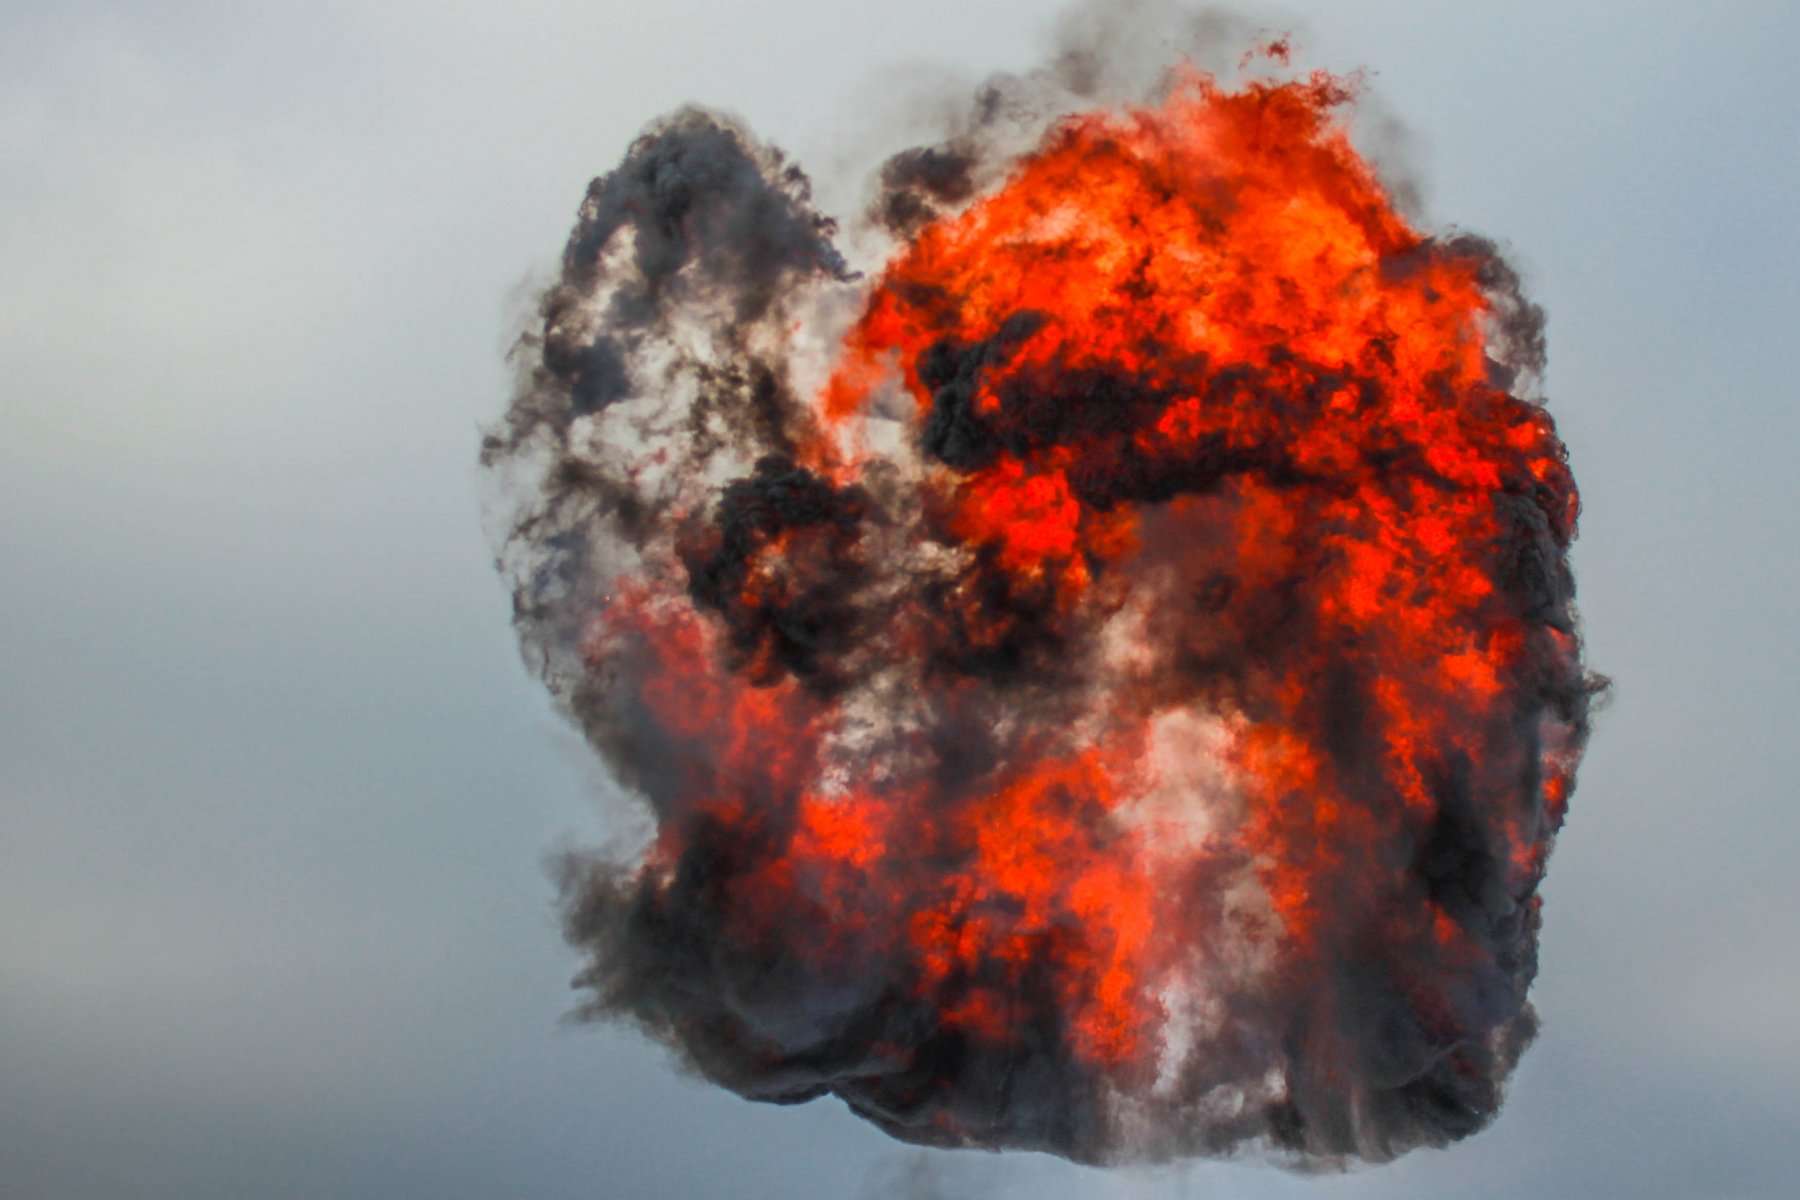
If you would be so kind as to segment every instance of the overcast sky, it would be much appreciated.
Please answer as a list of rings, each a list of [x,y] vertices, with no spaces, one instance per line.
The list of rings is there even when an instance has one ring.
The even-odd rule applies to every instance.
[[[0,9],[0,1181],[8,1200],[433,1197],[857,1200],[908,1187],[933,1196],[1789,1200],[1800,1177],[1800,856],[1796,513],[1800,412],[1792,395],[1800,296],[1800,12],[1791,2],[1322,2],[1286,10],[1310,65],[1370,68],[1381,105],[1405,119],[1429,218],[1504,238],[1551,317],[1549,392],[1587,502],[1576,561],[1593,665],[1616,676],[1548,882],[1539,1006],[1546,1024],[1495,1127],[1462,1145],[1346,1176],[1299,1178],[1249,1164],[1107,1174],[1039,1157],[929,1154],[893,1144],[831,1102],[777,1110],[687,1080],[632,1033],[564,1025],[575,956],[559,940],[545,854],[597,832],[603,781],[519,663],[480,517],[476,443],[509,391],[502,356],[526,280],[554,263],[588,178],[613,166],[643,123],[687,99],[730,109],[813,168],[827,203],[856,196],[850,149],[916,79],[1029,67],[1059,7],[1041,0],[589,0],[183,3],[14,0]]]

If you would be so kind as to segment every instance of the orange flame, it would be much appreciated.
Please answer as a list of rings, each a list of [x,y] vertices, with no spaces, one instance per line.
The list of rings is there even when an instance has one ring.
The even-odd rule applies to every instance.
[[[863,1040],[860,1063],[820,1082],[907,1137],[1048,1146],[1084,1158],[1125,1154],[1106,1121],[1062,1125],[951,1098],[970,1062],[1065,1060],[1120,1103],[1198,1112],[1229,1084],[1267,1109],[1242,1130],[1306,1152],[1383,1154],[1465,1132],[1462,1114],[1378,1145],[1349,1127],[1381,1107],[1355,1091],[1492,1114],[1470,1077],[1503,1078],[1527,1024],[1539,878],[1573,784],[1587,697],[1563,564],[1579,503],[1550,415],[1513,387],[1531,355],[1508,341],[1521,309],[1485,243],[1430,238],[1399,215],[1339,116],[1355,89],[1328,74],[1228,88],[1190,71],[1158,106],[1069,117],[993,191],[917,230],[871,285],[792,459],[782,464],[809,515],[775,520],[748,491],[736,533],[687,517],[687,570],[736,554],[716,585],[645,574],[622,584],[583,649],[593,676],[631,680],[673,778],[656,789],[661,837],[630,881],[641,922],[670,924],[690,887],[720,919],[709,935],[751,981],[712,1025],[668,999],[651,1023],[688,1045],[738,1038],[762,1067],[701,1065],[731,1083]],[[1411,1041],[1398,1050],[1356,1025],[1379,985]],[[797,1035],[755,999],[772,980],[805,997]],[[916,414],[896,455],[876,434],[896,395]],[[1247,1032],[1248,1010],[1274,1014],[1264,1035]],[[1144,1152],[1189,1148],[1179,1129]]]

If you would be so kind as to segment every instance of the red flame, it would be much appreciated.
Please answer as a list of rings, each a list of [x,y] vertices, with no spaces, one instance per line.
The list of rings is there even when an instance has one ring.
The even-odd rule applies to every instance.
[[[913,231],[872,285],[794,455],[677,523],[687,578],[646,569],[618,583],[582,651],[591,678],[628,681],[669,778],[656,785],[659,840],[621,882],[646,939],[673,946],[692,907],[708,913],[706,983],[622,1001],[734,1087],[789,1099],[830,1089],[909,1138],[1036,1145],[1091,1159],[1207,1148],[1258,1135],[1303,1152],[1383,1155],[1482,1124],[1528,1027],[1538,884],[1571,788],[1587,698],[1563,562],[1579,503],[1551,417],[1517,390],[1532,317],[1484,242],[1429,238],[1399,214],[1338,116],[1354,89],[1329,75],[1229,89],[1190,72],[1159,106],[1068,118],[992,192]],[[980,1063],[1067,1063],[1113,1114],[1029,1098],[959,1100]],[[881,415],[898,393],[917,414],[898,436]],[[1380,1127],[1382,1106],[1429,1113],[1397,1131]],[[1123,1112],[1148,1113],[1175,1132],[1128,1132]]]

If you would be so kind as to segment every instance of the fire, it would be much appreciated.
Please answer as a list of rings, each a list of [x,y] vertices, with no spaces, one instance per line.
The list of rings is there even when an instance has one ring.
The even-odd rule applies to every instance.
[[[892,259],[867,283],[850,280],[795,171],[718,120],[689,112],[650,136],[591,190],[507,428],[489,439],[489,461],[542,470],[510,544],[527,649],[658,827],[640,857],[571,862],[569,933],[592,954],[593,1012],[628,1014],[721,1082],[755,1098],[794,1101],[828,1093],[910,1141],[1043,1148],[1091,1162],[1223,1151],[1248,1141],[1297,1158],[1385,1157],[1481,1128],[1531,1030],[1539,881],[1568,802],[1594,684],[1582,668],[1566,557],[1580,504],[1552,418],[1533,396],[1541,317],[1487,242],[1431,236],[1402,217],[1346,132],[1355,85],[1325,74],[1227,85],[1190,68],[1157,104],[1073,114],[982,190],[959,178],[908,204]],[[794,337],[816,297],[847,295],[858,309],[817,388],[800,390]]]

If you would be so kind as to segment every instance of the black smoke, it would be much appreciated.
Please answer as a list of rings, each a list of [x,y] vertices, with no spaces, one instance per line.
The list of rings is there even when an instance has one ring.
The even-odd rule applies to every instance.
[[[690,108],[653,125],[588,192],[533,329],[518,342],[513,404],[481,448],[505,498],[501,556],[526,657],[623,786],[681,849],[668,865],[598,853],[569,856],[560,872],[567,937],[586,956],[584,1016],[634,1021],[707,1077],[751,1099],[792,1104],[832,1094],[881,1128],[912,1143],[1043,1149],[1088,1163],[1234,1152],[1252,1145],[1303,1167],[1376,1159],[1465,1137],[1494,1119],[1506,1078],[1537,1027],[1526,993],[1536,973],[1537,895],[1510,870],[1466,750],[1433,761],[1434,822],[1392,850],[1394,886],[1373,899],[1398,911],[1429,900],[1489,952],[1481,967],[1392,953],[1364,894],[1343,895],[1328,961],[1219,990],[1204,1043],[1157,1080],[1107,1078],[1078,1059],[1053,980],[991,964],[958,970],[921,996],[904,949],[870,936],[831,971],[732,927],[735,898],[796,839],[798,795],[770,780],[734,774],[702,733],[668,727],[640,702],[656,665],[629,646],[592,650],[621,581],[645,579],[707,621],[733,674],[755,688],[798,683],[802,714],[848,713],[818,755],[828,764],[879,762],[958,804],[1093,714],[1105,622],[1001,568],[992,547],[966,546],[916,485],[927,471],[965,477],[1002,461],[1080,445],[1087,453],[1071,484],[1086,506],[1142,509],[1148,542],[1180,536],[1164,513],[1170,501],[1212,502],[1239,475],[1327,503],[1343,482],[1301,467],[1292,447],[1327,396],[1368,384],[1290,357],[1264,367],[1180,363],[1213,401],[1272,413],[1268,437],[1249,443],[1200,442],[1180,456],[1148,457],[1138,436],[1171,399],[1159,379],[1107,364],[1004,370],[1049,317],[1019,311],[978,340],[940,339],[913,367],[931,402],[888,457],[849,486],[801,463],[816,429],[806,401],[829,355],[793,331],[839,328],[862,294],[802,171],[727,117]],[[1088,8],[1048,69],[986,83],[941,140],[894,154],[876,172],[869,227],[898,239],[976,199],[1059,110],[1117,95],[1136,74],[1142,43]],[[1281,581],[1241,577],[1192,546],[1171,548],[1144,634],[1165,667],[1156,704],[1221,704],[1256,717],[1261,670],[1312,644],[1305,561]],[[1558,480],[1508,477],[1493,498],[1503,536],[1489,550],[1500,603],[1524,622],[1573,636],[1572,528]],[[1537,655],[1503,721],[1469,734],[1487,758],[1507,762],[1520,797],[1536,795],[1543,756],[1580,757],[1596,683],[1568,656]],[[1498,316],[1488,347],[1494,386],[1523,415],[1543,361],[1542,317],[1492,244],[1460,236],[1417,251],[1478,261]],[[1307,702],[1308,731],[1346,780],[1369,779],[1377,670],[1345,644]],[[1254,940],[1222,896],[1253,867],[1223,851],[1198,858],[1180,906],[1196,962],[1234,962]],[[985,986],[1017,995],[1011,1040],[988,1045],[940,1019],[944,1007]],[[747,815],[727,825],[690,798],[727,791],[743,798]],[[1545,839],[1560,818],[1520,799],[1517,823]],[[955,863],[969,848],[921,834],[916,855]],[[1431,466],[1397,446],[1383,470],[1426,479]],[[1002,388],[997,410],[974,403],[988,384]],[[818,936],[824,911],[788,935]],[[1397,255],[1383,269],[1404,274],[1420,263]]]

